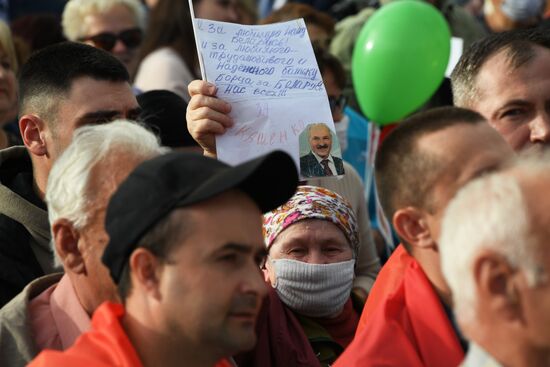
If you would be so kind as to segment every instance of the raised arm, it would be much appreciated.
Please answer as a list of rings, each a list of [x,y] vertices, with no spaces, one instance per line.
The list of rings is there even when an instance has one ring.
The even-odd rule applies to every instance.
[[[216,150],[215,135],[223,134],[227,128],[233,126],[233,120],[229,115],[231,108],[230,104],[216,97],[217,90],[216,86],[211,83],[201,80],[196,80],[189,83],[188,90],[191,97],[187,109],[186,117],[188,129],[192,136],[200,145],[204,151],[204,155],[212,157],[216,157]]]

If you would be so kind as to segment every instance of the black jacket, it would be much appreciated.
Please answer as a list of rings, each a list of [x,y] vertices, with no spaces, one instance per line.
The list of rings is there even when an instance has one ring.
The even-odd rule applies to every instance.
[[[50,234],[46,207],[42,200],[38,198],[33,189],[32,165],[26,149],[22,147],[13,147],[0,151],[0,308],[20,292],[29,282],[47,273],[53,272],[53,254],[49,246]]]
[[[300,172],[301,176],[306,178],[313,177],[321,177],[325,176],[324,168],[317,160],[312,152],[307,154],[307,155],[300,157]],[[332,156],[332,157],[336,170],[333,174],[338,175],[344,174],[344,168],[342,159]]]

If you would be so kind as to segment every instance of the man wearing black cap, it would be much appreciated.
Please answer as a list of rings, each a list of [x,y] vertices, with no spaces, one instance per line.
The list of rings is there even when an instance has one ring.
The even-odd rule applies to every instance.
[[[75,364],[121,366],[230,366],[224,358],[253,347],[255,343],[255,321],[266,290],[258,267],[266,253],[261,230],[261,213],[274,209],[287,201],[295,191],[297,183],[297,171],[292,159],[284,153],[275,152],[235,167],[196,154],[179,152],[155,158],[142,164],[122,183],[110,201],[106,218],[106,230],[111,238],[102,259],[119,289],[124,306],[107,302],[94,313],[91,331],[83,335],[72,348],[63,353],[50,351],[42,353],[30,366],[71,366]]]

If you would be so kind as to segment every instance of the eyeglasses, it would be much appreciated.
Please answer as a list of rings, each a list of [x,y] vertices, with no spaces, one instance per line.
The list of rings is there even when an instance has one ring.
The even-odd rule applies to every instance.
[[[338,97],[334,97],[330,96],[328,98],[331,111],[335,111],[337,109],[335,108],[343,109],[346,105],[348,100],[346,96],[342,95]]]
[[[117,41],[120,40],[126,47],[130,49],[138,47],[141,43],[143,38],[143,33],[141,29],[137,28],[130,29],[124,30],[117,34],[110,32],[105,32],[101,33],[91,36],[83,37],[78,40],[83,41],[90,41],[97,47],[109,52],[113,49]]]

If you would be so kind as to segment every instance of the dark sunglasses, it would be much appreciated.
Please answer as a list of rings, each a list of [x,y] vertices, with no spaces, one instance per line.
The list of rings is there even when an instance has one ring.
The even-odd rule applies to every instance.
[[[346,105],[348,100],[346,96],[342,95],[338,97],[334,97],[330,96],[328,98],[331,111],[333,111],[337,108],[343,109]]]
[[[130,29],[124,30],[117,34],[110,32],[105,32],[101,33],[91,36],[83,37],[78,40],[83,41],[91,41],[97,47],[110,52],[114,47],[117,41],[120,40],[126,47],[130,49],[138,47],[141,43],[143,38],[143,33],[141,29],[137,28]]]

